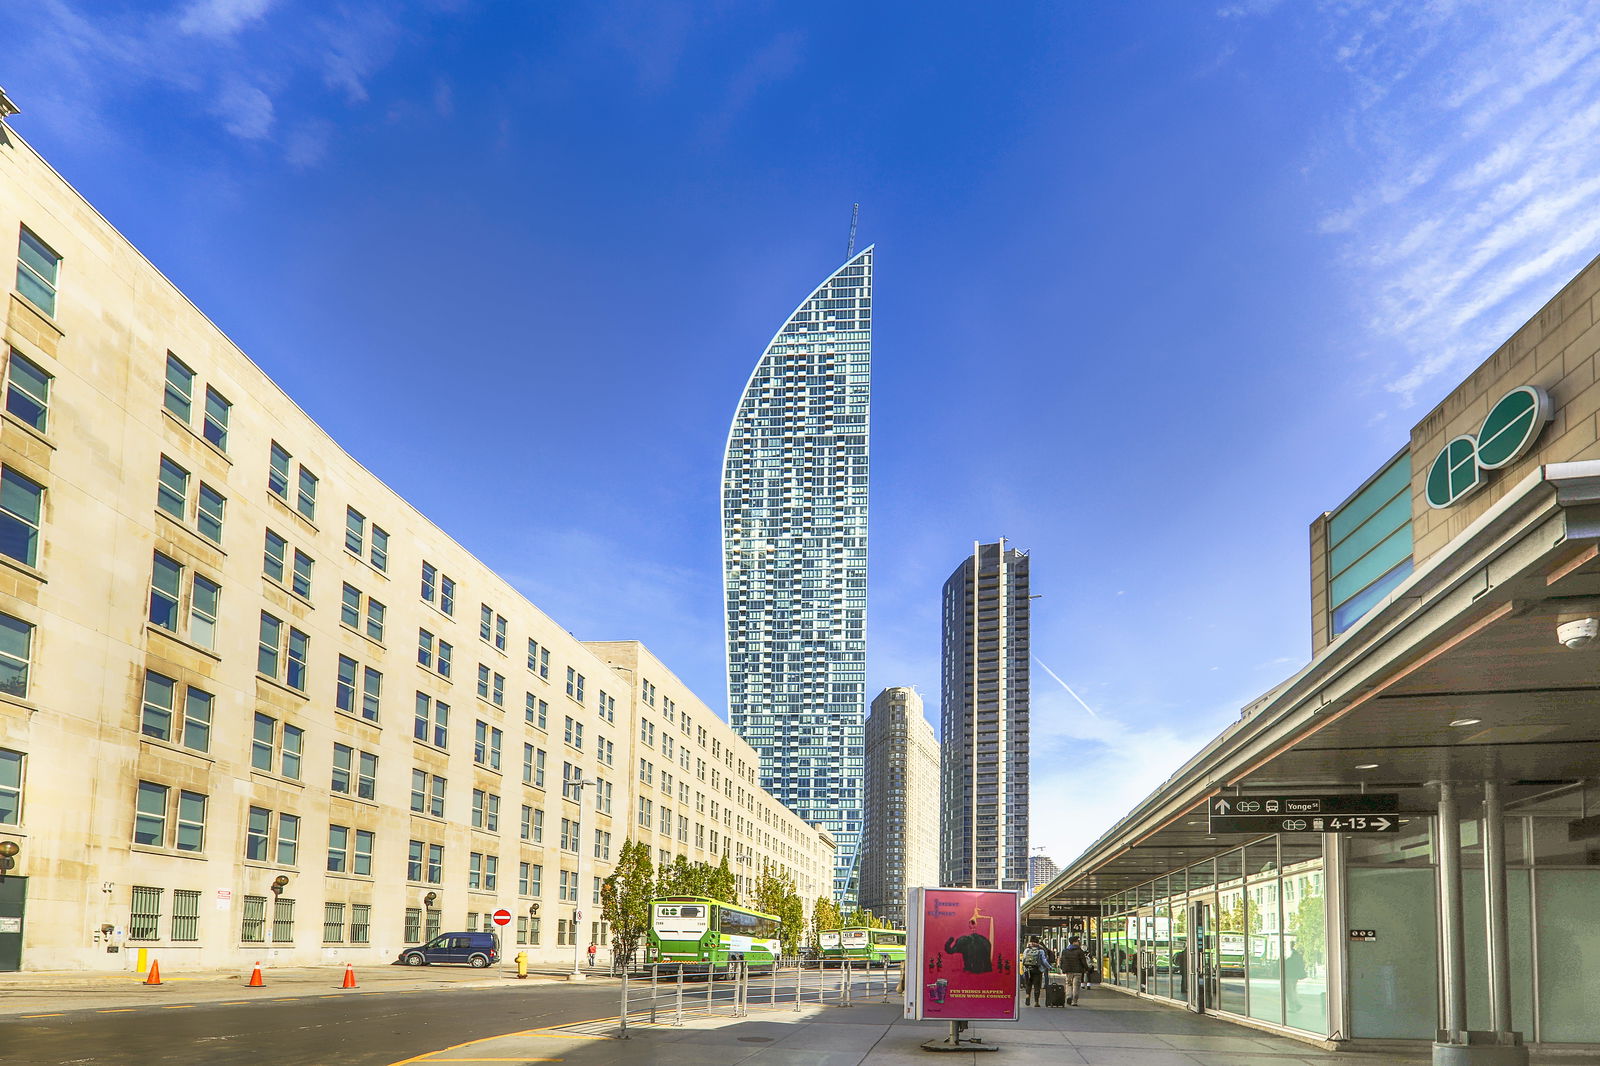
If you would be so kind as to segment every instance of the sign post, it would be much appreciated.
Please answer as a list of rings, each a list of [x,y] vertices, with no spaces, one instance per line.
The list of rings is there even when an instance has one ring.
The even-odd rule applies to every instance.
[[[1361,794],[1303,795],[1259,795],[1214,797],[1208,804],[1208,832],[1215,834],[1230,833],[1324,833],[1354,834],[1399,833],[1399,795],[1392,793],[1366,793]]]
[[[931,888],[914,888],[908,892],[904,1016],[910,1020],[941,1019],[951,1022],[947,1037],[923,1043],[923,1049],[945,1051],[992,1051],[997,1046],[962,1033],[972,1021],[1018,1020],[1017,956],[1020,948],[1019,894],[1014,891]]]

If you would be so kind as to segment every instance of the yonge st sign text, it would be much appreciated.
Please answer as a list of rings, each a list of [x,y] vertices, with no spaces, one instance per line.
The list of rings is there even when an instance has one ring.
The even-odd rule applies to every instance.
[[[1450,440],[1436,457],[1428,471],[1425,494],[1428,504],[1435,508],[1448,508],[1485,485],[1485,473],[1508,465],[1526,453],[1553,415],[1552,403],[1544,390],[1535,386],[1523,386],[1509,392],[1492,407],[1477,435],[1466,434]]]

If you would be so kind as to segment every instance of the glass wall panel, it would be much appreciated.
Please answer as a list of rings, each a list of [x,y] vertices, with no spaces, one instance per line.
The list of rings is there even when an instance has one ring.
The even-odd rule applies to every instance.
[[[1247,846],[1245,857],[1245,868],[1247,876],[1252,878],[1274,872],[1278,868],[1277,850],[1278,852],[1277,837]]]
[[[1523,1032],[1527,1041],[1532,1043],[1533,1003],[1533,972],[1531,952],[1531,929],[1532,923],[1529,870],[1511,868],[1507,873],[1507,897],[1513,1020],[1512,1029]],[[1468,959],[1468,1029],[1483,1030],[1491,1029],[1487,981],[1486,949],[1487,941],[1483,877],[1481,867],[1463,874],[1464,927]]]
[[[1538,866],[1600,866],[1600,841],[1593,838],[1573,840],[1569,837],[1568,826],[1571,819],[1563,817],[1553,818],[1537,817],[1531,820],[1534,854],[1534,864]]]
[[[1246,964],[1248,928],[1247,905],[1242,873],[1243,850],[1236,850],[1217,858],[1218,870],[1218,964],[1220,979],[1219,1010],[1241,1014],[1247,1014]]]
[[[1600,870],[1536,870],[1539,915],[1537,921],[1541,1026],[1540,1035],[1545,1042],[1600,1042],[1600,1010],[1596,1010],[1595,977],[1596,960],[1600,960],[1600,923],[1595,922],[1596,901],[1600,899]]]
[[[1435,871],[1430,868],[1352,868],[1347,871],[1349,893],[1348,926],[1377,931],[1377,941],[1351,941],[1348,945],[1348,987],[1352,1038],[1433,1039],[1438,1021],[1436,962],[1437,955]],[[1346,842],[1378,839],[1350,836]]]
[[[1280,900],[1280,882],[1275,875],[1268,879],[1251,882],[1248,889],[1249,952],[1246,962],[1249,985],[1248,1003],[1250,1016],[1260,1020],[1277,1023],[1283,1022],[1281,968],[1282,958],[1282,912]],[[1258,848],[1253,846],[1247,850],[1247,857],[1253,858]]]
[[[1187,871],[1189,891],[1193,892],[1208,888],[1215,884],[1215,860],[1207,860],[1201,863],[1191,866]]]
[[[1284,934],[1283,938],[1286,1023],[1297,1028],[1325,1035],[1327,1031],[1327,944],[1325,885],[1321,837],[1308,842],[1285,836],[1282,851]]]
[[[1153,965],[1153,982],[1149,990],[1154,994],[1165,997],[1171,997],[1172,982],[1171,975],[1173,946],[1171,942],[1172,930],[1171,900],[1163,899],[1155,905],[1151,961]]]

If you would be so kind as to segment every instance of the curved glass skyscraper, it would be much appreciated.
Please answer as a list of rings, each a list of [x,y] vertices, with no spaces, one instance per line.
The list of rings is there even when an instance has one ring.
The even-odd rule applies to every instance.
[[[768,344],[744,391],[729,431],[722,482],[724,579],[731,726],[762,755],[762,784],[799,815],[832,831],[839,845],[834,896],[850,903],[861,827],[865,700],[865,638],[873,247],[854,255],[805,299]]]

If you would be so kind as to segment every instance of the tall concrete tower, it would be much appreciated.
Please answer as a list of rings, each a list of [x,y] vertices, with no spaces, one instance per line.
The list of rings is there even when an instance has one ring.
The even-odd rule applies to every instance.
[[[796,813],[831,832],[838,844],[834,895],[842,904],[853,904],[861,820],[863,762],[873,247],[854,254],[804,300],[767,345],[740,399],[726,445],[722,486],[722,518],[730,721],[735,730],[761,754],[762,784]]]
[[[907,888],[939,884],[940,794],[940,749],[931,725],[925,719],[922,698],[910,687],[886,688],[873,700],[865,731],[866,771],[865,808],[860,865],[860,906],[899,925],[903,915]]]
[[[996,544],[978,544],[944,584],[942,612],[942,685],[941,689],[943,829],[941,836],[941,880],[946,885],[1026,891],[1028,882],[1029,800],[1029,555],[1008,547],[1003,538]]]

